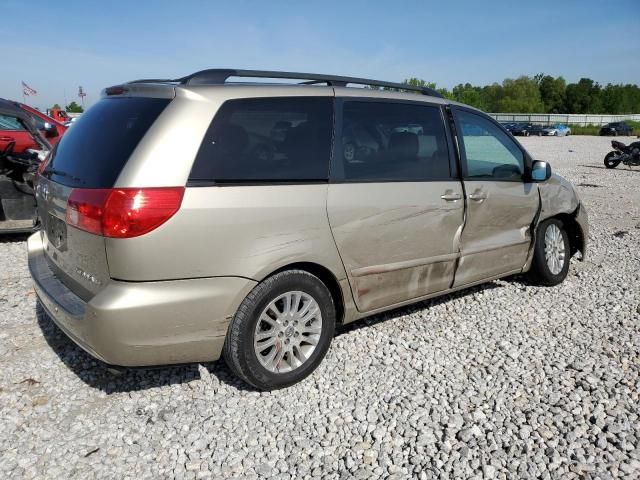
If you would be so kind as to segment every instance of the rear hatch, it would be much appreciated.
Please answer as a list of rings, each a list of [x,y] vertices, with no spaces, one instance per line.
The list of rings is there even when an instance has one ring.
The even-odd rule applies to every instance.
[[[41,219],[46,258],[55,275],[70,289],[86,302],[108,284],[109,274],[104,236],[83,230],[69,224],[69,214],[74,213],[68,206],[69,197],[75,192],[99,192],[114,187],[120,173],[141,140],[171,100],[166,98],[118,96],[103,98],[83,115],[56,145],[46,166],[39,176],[36,189],[39,215]]]

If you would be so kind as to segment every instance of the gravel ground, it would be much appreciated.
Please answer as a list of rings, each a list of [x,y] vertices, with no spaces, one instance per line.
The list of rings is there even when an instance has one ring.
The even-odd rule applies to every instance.
[[[234,378],[223,363],[144,371],[138,370],[115,377],[70,342],[38,312],[26,265],[24,238],[0,238],[0,476],[4,478],[387,478],[640,478],[640,273],[640,168],[605,170],[601,162],[610,140],[597,137],[523,138],[534,157],[550,161],[554,169],[575,183],[588,209],[592,226],[588,261],[574,262],[566,282],[555,288],[535,288],[517,278],[500,281],[360,321],[339,331],[323,364],[309,379],[286,390],[269,393],[252,392]]]

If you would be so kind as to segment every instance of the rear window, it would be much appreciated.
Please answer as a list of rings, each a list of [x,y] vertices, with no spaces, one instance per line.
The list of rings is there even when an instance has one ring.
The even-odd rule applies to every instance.
[[[327,181],[329,166],[333,117],[332,99],[324,97],[288,97],[284,98],[265,98],[230,100],[222,105],[208,129],[193,166],[190,178],[191,184],[273,182]]]
[[[89,109],[65,134],[53,151],[51,161],[45,170],[44,175],[59,183],[73,187],[96,188],[112,188],[127,160],[149,128],[170,101],[165,99],[138,97],[104,98]]]

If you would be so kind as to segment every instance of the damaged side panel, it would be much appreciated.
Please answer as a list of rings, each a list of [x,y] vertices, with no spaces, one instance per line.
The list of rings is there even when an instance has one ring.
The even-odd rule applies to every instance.
[[[330,184],[327,205],[330,225],[347,274],[358,310],[367,311],[447,289],[452,284],[455,262],[458,256],[457,234],[463,221],[462,187],[460,181],[438,182],[357,183]],[[459,194],[460,200],[446,201],[440,197],[447,192],[451,195]]]

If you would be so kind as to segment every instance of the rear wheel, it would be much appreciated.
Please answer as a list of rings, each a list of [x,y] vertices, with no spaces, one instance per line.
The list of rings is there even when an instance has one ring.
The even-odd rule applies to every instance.
[[[275,274],[256,286],[242,302],[229,327],[223,353],[226,362],[235,374],[251,385],[261,390],[272,390],[288,386],[300,381],[313,372],[323,359],[328,349],[335,330],[335,307],[329,290],[317,277],[303,270],[292,270]]]
[[[607,154],[604,159],[604,164],[606,168],[611,169],[615,168],[620,164],[621,160],[619,159],[615,159],[613,158],[617,157],[617,152],[612,151]]]
[[[530,270],[528,274],[529,278],[535,283],[546,286],[554,286],[562,282],[566,277],[568,273],[571,253],[569,239],[561,221],[557,219],[549,219],[540,224],[537,231],[533,262]]]

